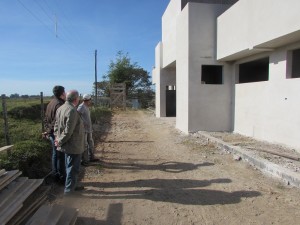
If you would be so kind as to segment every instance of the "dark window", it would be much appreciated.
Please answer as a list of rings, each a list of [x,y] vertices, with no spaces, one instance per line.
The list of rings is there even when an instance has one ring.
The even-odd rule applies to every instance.
[[[239,65],[239,83],[259,82],[264,81],[268,81],[269,77],[269,58],[265,58],[261,59],[245,63]]]
[[[223,66],[209,65],[202,65],[202,73],[201,80],[203,84],[223,84],[222,67]]]
[[[300,49],[298,49],[293,51],[292,52],[292,63],[291,78],[299,78],[300,76]]]

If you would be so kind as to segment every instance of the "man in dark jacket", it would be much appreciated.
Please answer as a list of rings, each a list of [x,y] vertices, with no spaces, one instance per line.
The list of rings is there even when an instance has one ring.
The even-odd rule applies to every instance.
[[[54,143],[55,140],[54,133],[55,118],[57,109],[65,103],[66,96],[65,92],[65,88],[62,86],[56,85],[58,86],[54,86],[53,91],[54,97],[49,103],[47,106],[45,116],[45,122],[44,120],[45,127],[45,131],[47,131],[43,134],[51,141],[52,147],[52,175],[56,181],[63,184],[65,181],[65,156],[63,152],[57,151],[57,149]]]

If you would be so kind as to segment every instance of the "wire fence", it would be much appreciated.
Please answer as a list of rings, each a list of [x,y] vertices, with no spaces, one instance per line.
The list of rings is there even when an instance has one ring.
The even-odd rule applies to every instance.
[[[51,101],[49,97],[44,98],[42,91],[39,96],[21,98],[23,97],[10,98],[2,93],[1,98],[2,103],[0,109],[2,116],[1,124],[3,128],[3,133],[0,131],[1,145],[12,145],[12,140],[10,132],[10,127],[21,126],[21,124],[12,124],[11,117],[17,119],[24,118],[29,120],[40,121],[40,126],[41,133],[44,129],[44,124],[45,100]]]
[[[44,133],[44,121],[45,111],[47,104],[51,101],[52,97],[42,95],[44,94],[40,91],[40,95],[33,96],[19,97],[20,96],[13,97],[9,97],[5,95],[1,96],[2,103],[0,106],[0,116],[2,113],[2,118],[0,124],[1,128],[0,135],[0,146],[10,145],[23,138],[30,138],[26,135],[31,132],[32,134],[30,137],[37,133]],[[153,98],[146,98],[140,99],[136,98],[126,99],[126,107],[134,109],[147,108],[154,108],[154,102]],[[94,107],[107,108],[111,108],[111,101],[110,97],[103,97],[97,96],[97,104],[94,104]],[[26,120],[35,122],[34,128],[29,128],[29,125],[24,125],[22,119],[28,119]],[[24,131],[20,131],[21,127],[25,127]],[[17,130],[19,134],[15,134]],[[19,128],[17,129],[17,125]]]

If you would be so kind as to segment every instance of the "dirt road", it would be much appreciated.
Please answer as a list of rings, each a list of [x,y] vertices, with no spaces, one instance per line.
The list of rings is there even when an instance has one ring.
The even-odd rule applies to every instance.
[[[209,225],[228,224],[271,224],[290,225],[300,224],[300,189],[285,186],[272,178],[267,177],[257,170],[241,161],[235,161],[232,156],[221,151],[201,140],[197,143],[195,139],[182,134],[174,128],[174,118],[156,118],[150,113],[139,111],[127,111],[114,114],[110,128],[101,126],[101,132],[95,132],[95,137],[101,137],[102,141],[97,143],[97,156],[103,160],[100,164],[85,168],[83,182],[87,189],[72,204],[79,208],[79,217],[76,224],[86,224],[141,225],[145,224],[166,225],[176,225],[205,224]]]

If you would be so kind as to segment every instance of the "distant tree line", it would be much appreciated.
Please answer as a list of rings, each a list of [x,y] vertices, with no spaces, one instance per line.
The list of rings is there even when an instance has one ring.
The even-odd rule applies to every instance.
[[[32,98],[38,98],[41,96],[39,95],[20,95],[17,93],[13,94],[9,95],[11,96],[6,96],[6,98],[16,99],[21,98],[25,99]]]

